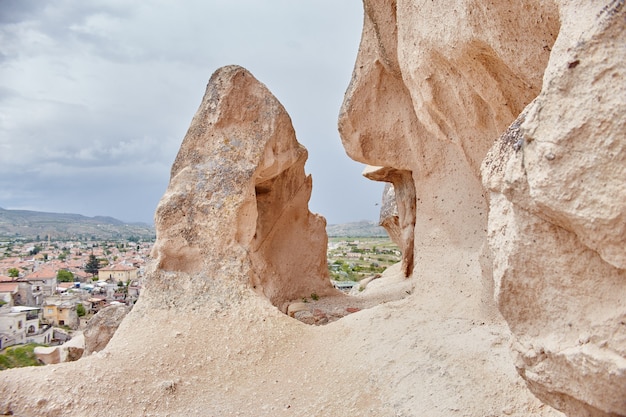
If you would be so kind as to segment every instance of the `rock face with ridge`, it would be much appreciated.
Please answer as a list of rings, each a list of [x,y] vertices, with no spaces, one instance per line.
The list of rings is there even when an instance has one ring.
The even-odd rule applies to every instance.
[[[380,223],[388,232],[393,241],[399,246],[402,252],[402,268],[404,276],[408,277],[412,274],[414,263],[414,237],[416,209],[415,204],[416,200],[414,183],[411,179],[411,172],[406,170],[400,170],[384,167],[367,167],[362,175],[376,181],[387,181],[390,186],[386,187],[383,194],[380,219]]]
[[[626,94],[626,15],[622,2],[607,2],[606,7],[563,4],[563,16],[586,16],[574,25],[564,20],[559,38],[553,47],[542,91],[495,144],[483,164],[484,183],[490,192],[489,241],[494,257],[494,276],[498,305],[514,334],[513,350],[516,366],[531,388],[541,399],[571,415],[626,415]]]
[[[543,72],[550,56],[550,49],[559,32],[558,4],[550,2],[524,1],[515,7],[502,3],[471,0],[457,1],[444,7],[432,2],[421,3],[389,1],[364,1],[365,20],[359,53],[339,117],[340,134],[348,155],[356,160],[379,168],[365,173],[369,178],[392,183],[395,189],[399,223],[405,251],[405,274],[421,281],[433,298],[450,298],[450,293],[444,289],[465,286],[464,293],[472,294],[481,302],[467,304],[465,299],[458,304],[472,310],[480,310],[488,320],[499,320],[493,300],[493,280],[490,272],[491,258],[486,241],[488,206],[488,195],[482,184],[480,174],[481,163],[494,141],[541,90]],[[454,259],[453,253],[470,254],[486,268],[479,281],[468,279],[459,284],[454,276],[443,270],[449,268],[446,259]],[[432,263],[437,262],[442,270],[437,282],[430,276]],[[464,268],[471,268],[472,263],[465,262]],[[523,48],[516,39],[524,39]]]
[[[491,293],[512,331],[515,366],[533,393],[545,402],[571,415],[626,415],[626,272],[626,166],[625,109],[626,15],[623,1],[522,1],[513,6],[503,2],[465,0],[442,5],[431,2],[365,1],[366,16],[359,55],[340,115],[339,127],[345,148],[353,159],[381,167],[366,177],[415,190],[415,212],[400,209],[398,223],[411,224],[415,263],[412,274],[421,278],[425,255],[435,247],[447,247],[450,254],[461,249],[477,254],[483,267],[482,289],[477,292],[489,312]],[[434,286],[415,289],[431,291],[436,298],[449,296]],[[396,194],[398,208],[414,203]],[[455,288],[442,276],[442,288]]]
[[[401,248],[402,248],[401,234],[399,222],[399,216],[396,198],[395,194],[395,190],[392,183],[387,183],[383,191],[383,196],[381,200],[381,205],[379,223],[382,227],[384,227],[392,241]]]
[[[157,207],[156,218],[157,239],[152,255],[156,260],[156,268],[164,273],[162,283],[169,285],[168,272],[179,272],[194,276],[203,275],[200,280],[191,280],[200,294],[206,293],[206,288],[220,289],[220,303],[226,303],[248,286],[267,297],[274,305],[281,307],[286,301],[315,293],[322,295],[333,293],[326,265],[326,246],[325,219],[308,211],[308,203],[312,187],[312,178],[304,173],[307,150],[297,142],[290,118],[284,108],[272,94],[243,67],[229,66],[216,71],[209,82],[203,102],[194,118],[172,167],[169,187]],[[226,264],[235,265],[242,272],[237,276],[220,277],[217,271],[224,270]],[[186,287],[180,296],[196,296]],[[177,291],[170,287],[165,293],[171,298]],[[182,303],[204,302],[202,296]]]
[[[122,304],[117,305],[112,305],[101,310],[89,320],[83,332],[85,345],[83,355],[87,356],[104,349],[129,311],[128,307]]]

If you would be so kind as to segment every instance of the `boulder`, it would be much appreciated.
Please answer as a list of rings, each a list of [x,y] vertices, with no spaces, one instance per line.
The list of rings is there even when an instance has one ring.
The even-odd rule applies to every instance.
[[[47,347],[43,346],[35,347],[33,352],[39,361],[46,365],[60,363],[61,359],[60,346],[55,346]]]
[[[84,356],[88,356],[105,348],[123,320],[129,312],[129,308],[122,304],[118,304],[109,306],[101,310],[88,321],[83,332],[84,336],[84,346],[85,344]]]
[[[82,332],[76,332],[73,337],[62,345],[47,347],[41,346],[35,347],[34,352],[38,360],[47,365],[75,361],[82,357],[85,347],[85,339]]]
[[[72,339],[64,344],[63,347],[66,353],[65,361],[69,362],[77,360],[81,358],[84,352],[85,348],[85,340],[84,333],[78,331],[72,338]]]
[[[301,311],[309,311],[309,307],[307,303],[301,302],[295,302],[288,305],[287,314],[291,317],[292,317],[297,313]]]

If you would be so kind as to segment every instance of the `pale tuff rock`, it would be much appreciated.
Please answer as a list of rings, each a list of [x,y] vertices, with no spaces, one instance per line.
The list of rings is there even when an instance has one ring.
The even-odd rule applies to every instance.
[[[398,213],[384,216],[390,235],[407,249],[407,238],[398,237],[412,217],[403,219],[402,207],[415,206],[413,233],[415,265],[412,274],[419,276],[425,262],[446,262],[426,256],[434,246],[448,247],[446,257],[463,248],[474,253],[483,268],[482,288],[474,288],[489,316],[493,302],[485,295],[495,292],[498,306],[513,332],[516,367],[534,393],[549,404],[572,415],[626,415],[626,309],[623,298],[626,293],[626,167],[625,24],[624,1],[589,2],[524,2],[458,1],[442,6],[436,2],[366,1],[363,36],[352,79],[340,115],[339,126],[345,148],[353,159],[382,168],[366,169],[365,177],[393,183]],[[433,296],[452,297],[432,285]],[[453,288],[442,274],[439,286]],[[422,292],[430,286],[425,282],[414,289]],[[507,128],[485,159],[488,149]],[[400,197],[399,188],[413,190]],[[490,251],[484,239],[488,233]]]
[[[386,228],[394,242],[399,246],[402,252],[402,264],[404,276],[409,277],[413,271],[414,253],[414,239],[416,215],[415,204],[416,200],[414,183],[410,171],[381,167],[367,167],[363,174],[367,178],[378,181],[386,181],[394,186],[386,188],[381,209],[381,225]]]
[[[273,406],[264,414],[251,390],[264,389],[279,397],[282,403],[306,408],[312,402],[284,390],[284,386],[302,375],[293,365],[302,361],[299,347],[290,343],[303,324],[280,313],[273,305],[286,308],[290,299],[340,293],[331,286],[326,265],[325,219],[308,211],[312,180],[303,170],[307,152],[296,140],[289,116],[275,97],[243,67],[231,66],[218,69],[212,76],[203,99],[173,164],[169,186],[158,206],[155,217],[157,236],[142,295],[128,316],[124,307],[107,308],[94,317],[85,331],[87,344],[85,357],[58,373],[56,367],[17,370],[0,374],[0,412],[28,415],[227,415],[244,410],[246,415],[276,415]],[[281,385],[267,385],[256,372],[264,372]],[[348,387],[351,376],[344,376],[340,385]],[[45,402],[36,397],[45,391]],[[321,396],[322,392],[315,390],[313,396]],[[242,387],[248,392],[234,392]]]
[[[47,365],[75,361],[81,358],[84,352],[85,346],[85,340],[83,332],[78,332],[68,341],[58,346],[45,347],[41,346],[35,347],[34,353],[38,360]]]
[[[381,201],[381,205],[379,221],[379,225],[385,228],[392,241],[402,249],[402,242],[400,237],[401,233],[399,222],[399,215],[397,203],[396,201],[395,190],[392,183],[386,183]]]
[[[494,145],[483,165],[484,183],[490,190],[489,238],[494,260],[494,277],[499,308],[512,329],[515,339],[513,346],[518,370],[534,393],[548,403],[572,415],[626,415],[626,182],[626,80],[625,75],[626,49],[625,13],[622,2],[590,5],[576,2],[561,7],[562,28],[552,54],[541,93],[504,135]]]
[[[363,36],[353,76],[342,107],[339,124],[344,145],[352,158],[376,167],[367,175],[393,184],[397,209],[396,238],[403,250],[404,262],[389,269],[359,294],[379,296],[383,304],[345,311],[350,314],[325,326],[307,326],[294,318],[314,324],[331,321],[322,309],[287,303],[293,295],[327,294],[324,220],[306,209],[311,183],[302,170],[306,153],[296,141],[287,114],[268,90],[241,67],[224,67],[214,74],[172,169],[172,178],[155,216],[158,235],[144,293],[104,350],[71,363],[0,372],[0,413],[28,416],[121,415],[388,416],[562,416],[537,398],[573,416],[625,416],[626,334],[624,303],[624,172],[624,2],[458,0],[446,3],[366,0]],[[267,299],[294,316],[282,315]]]
[[[121,304],[117,305],[112,305],[101,310],[88,321],[83,332],[85,348],[83,355],[87,356],[95,352],[102,351],[106,346],[115,333],[122,321],[129,311],[129,308],[124,305]]]
[[[315,293],[322,295],[334,292],[327,273],[325,219],[309,212],[308,205],[313,181],[303,171],[308,152],[297,141],[289,116],[275,97],[245,69],[234,65],[219,70],[212,76],[202,103],[194,118],[173,165],[169,187],[158,206],[156,214],[157,241],[153,250],[158,270],[165,271],[159,280],[170,281],[172,272],[189,274],[191,285],[205,293],[204,286],[211,287],[210,295],[221,304],[234,300],[248,287],[265,296],[275,305],[280,306],[286,301]],[[182,298],[196,297],[196,293],[185,289]],[[172,296],[171,287],[167,292],[168,297]]]
[[[515,7],[502,3],[467,0],[454,2],[443,7],[435,2],[414,3],[399,1],[365,1],[365,19],[361,44],[353,74],[339,117],[339,128],[346,151],[355,160],[379,167],[364,174],[370,178],[393,183],[398,209],[402,248],[413,247],[413,254],[404,252],[405,260],[413,256],[412,267],[407,274],[424,281],[431,260],[445,267],[445,260],[433,259],[432,253],[440,248],[450,260],[454,251],[473,253],[485,267],[491,262],[486,246],[488,199],[481,182],[480,165],[492,143],[540,91],[543,72],[559,29],[558,7],[554,4],[525,1]],[[484,303],[468,305],[492,318],[495,314],[495,305],[491,299],[492,277],[487,266],[481,282],[464,281]],[[432,286],[441,297],[450,297],[443,289],[452,284],[441,282]],[[438,279],[453,279],[447,273]]]
[[[421,247],[414,251],[413,277],[406,279],[400,264],[389,269],[356,297],[327,297],[324,221],[305,209],[311,182],[301,171],[305,153],[295,140],[288,117],[274,97],[243,68],[226,66],[214,75],[173,166],[171,182],[156,212],[157,237],[152,264],[145,279],[145,291],[104,349],[74,362],[39,368],[8,370],[0,373],[0,412],[24,416],[142,415],[289,416],[448,416],[457,414],[557,416],[525,389],[508,356],[507,329],[476,296],[482,291],[476,248],[482,247],[482,239],[466,239],[471,225],[461,228],[464,234],[445,227],[441,220],[422,214],[425,206],[434,214],[450,201],[459,202],[452,210],[461,210],[474,200],[446,189],[447,172],[432,176],[442,192],[434,203],[421,194],[414,199],[423,211],[412,225]],[[416,170],[384,168],[408,193]],[[310,297],[314,291],[319,299],[288,311],[281,301],[295,294]],[[458,190],[476,192],[471,186],[477,179],[458,184]],[[328,300],[346,299],[341,309]],[[268,299],[294,316],[283,315]],[[411,202],[403,201],[408,213],[412,213]],[[459,246],[441,244],[455,241]]]

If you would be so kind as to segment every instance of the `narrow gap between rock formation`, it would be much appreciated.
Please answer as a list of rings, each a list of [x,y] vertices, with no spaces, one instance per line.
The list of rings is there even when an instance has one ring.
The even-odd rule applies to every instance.
[[[305,192],[306,183],[297,184],[290,181],[291,174],[289,169],[268,180],[255,184],[255,191],[258,216],[253,246],[259,268],[250,283],[256,291],[266,297],[285,314],[306,324],[315,325],[324,325],[338,320],[350,314],[387,302],[401,299],[411,294],[413,285],[412,280],[406,278],[401,261],[388,267],[382,274],[374,273],[361,279],[349,294],[338,289],[329,291],[325,295],[322,291],[304,292],[305,296],[281,302],[277,296],[278,288],[291,285],[291,277],[279,276],[286,274],[273,273],[278,264],[288,263],[300,257],[292,252],[284,252],[285,248],[276,239],[284,238],[289,240],[292,233],[299,234],[307,230],[293,230],[289,231],[279,230],[287,226],[284,217],[290,218],[290,210],[299,205],[293,202],[301,192]],[[332,285],[327,271],[328,259],[328,245],[323,248],[324,268],[318,271],[320,276],[311,279],[323,279]],[[296,223],[287,222],[289,229],[297,228]],[[286,188],[291,198],[284,198]],[[300,216],[306,215],[301,211]]]
[[[287,315],[306,324],[315,325],[325,325],[331,323],[351,314],[389,302],[400,300],[412,294],[414,286],[414,281],[404,276],[401,266],[401,261],[387,268],[382,274],[375,274],[367,278],[362,279],[349,293],[341,293],[329,296],[292,300],[287,307]]]

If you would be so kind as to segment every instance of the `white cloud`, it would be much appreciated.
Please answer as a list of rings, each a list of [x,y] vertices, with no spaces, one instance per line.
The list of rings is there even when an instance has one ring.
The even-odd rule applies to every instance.
[[[299,140],[310,150],[307,171],[313,174],[314,188],[311,207],[335,222],[378,217],[374,204],[383,188],[359,177],[362,167],[346,158],[336,130],[336,119],[357,52],[362,20],[361,2],[294,0],[197,0],[181,2],[162,0],[135,2],[104,0],[89,1],[69,0],[42,3],[34,0],[1,0],[4,12],[0,18],[0,179],[2,207],[21,207],[118,216],[126,220],[150,220],[157,202],[166,186],[170,167],[212,72],[220,66],[236,63],[247,68],[278,97],[292,117]],[[102,195],[119,195],[124,192],[136,200],[135,208],[104,206],[99,202],[79,201],[89,190],[95,184]]]

